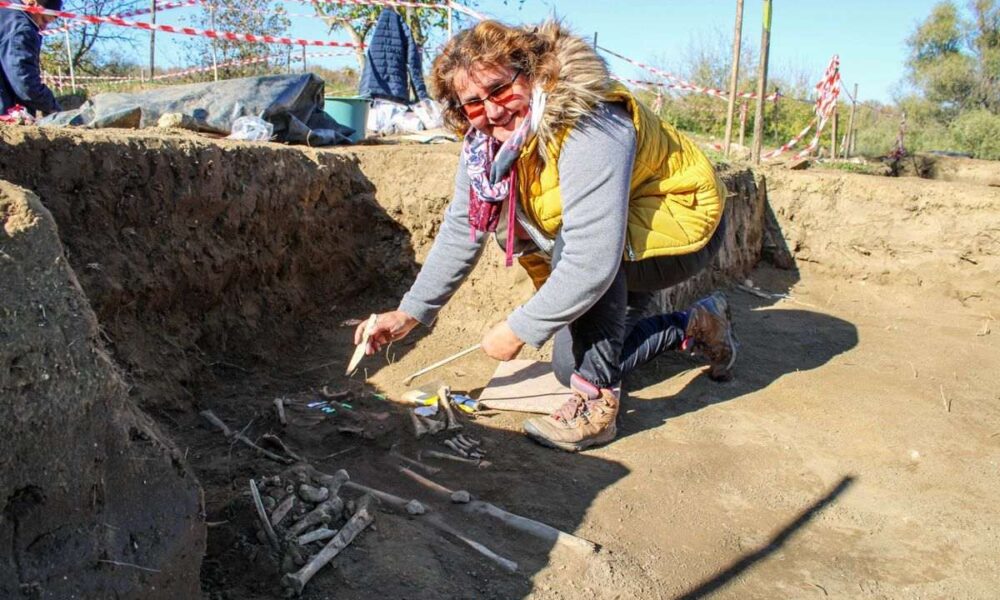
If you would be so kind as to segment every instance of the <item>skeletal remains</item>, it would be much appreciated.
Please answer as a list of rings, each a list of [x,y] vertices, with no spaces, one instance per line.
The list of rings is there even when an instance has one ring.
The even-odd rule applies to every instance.
[[[257,515],[260,529],[258,540],[268,544],[281,558],[282,570],[286,573],[281,581],[287,596],[299,595],[310,579],[372,522],[371,495],[366,493],[358,502],[344,501],[339,495],[340,489],[349,479],[348,472],[341,470],[332,475],[323,474],[307,464],[300,464],[286,470],[282,475],[262,478],[259,482],[250,480],[250,490]],[[356,506],[352,512],[347,510],[349,504]]]

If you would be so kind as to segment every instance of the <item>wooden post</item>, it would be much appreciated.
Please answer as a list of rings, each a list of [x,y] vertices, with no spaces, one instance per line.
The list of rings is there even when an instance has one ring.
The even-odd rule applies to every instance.
[[[449,41],[453,36],[453,13],[452,2],[451,0],[447,0],[446,4],[447,6],[447,34]]]
[[[739,73],[739,68],[741,45],[741,39],[743,16],[743,0],[737,0],[736,15],[734,30],[732,53],[732,62],[729,92],[729,96],[724,143],[724,156],[729,156],[732,135],[733,121]]]
[[[149,59],[150,63],[149,72],[151,81],[155,74],[155,30],[150,30],[150,46]],[[156,24],[156,0],[151,0],[151,23]]]
[[[748,102],[744,101],[741,105],[740,114],[740,122],[739,145],[745,149],[745,137],[748,114]]]
[[[858,91],[858,84],[854,83],[854,93],[851,99],[852,103],[847,132],[847,142],[843,150],[844,158],[850,158],[850,156],[854,150],[855,122],[855,117],[857,105]]]
[[[755,164],[760,164],[764,127],[763,118],[768,66],[769,46],[772,16],[772,0],[763,0],[763,21],[757,91],[757,101],[755,115],[753,148],[752,149],[752,159]]]
[[[213,38],[211,42],[213,73],[213,79],[216,83],[219,79],[218,74],[217,49],[216,44],[216,40]],[[210,27],[214,32],[216,29],[216,15],[217,5],[214,1],[210,7]]]
[[[72,91],[75,95],[77,91],[75,77],[75,71],[73,62],[73,58],[70,34],[69,33],[69,28],[64,29],[66,49],[71,83]]]
[[[832,110],[833,112],[831,122],[831,136],[830,159],[837,159],[837,144],[838,122],[838,110],[836,104]]]

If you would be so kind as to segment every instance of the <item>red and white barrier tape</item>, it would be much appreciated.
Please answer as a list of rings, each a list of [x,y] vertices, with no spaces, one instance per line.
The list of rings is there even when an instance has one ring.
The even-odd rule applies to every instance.
[[[200,0],[185,0],[176,2],[157,3],[156,8],[157,12],[178,8],[193,6],[197,5]],[[48,36],[61,34],[68,30],[89,24],[81,21],[74,21],[58,28],[52,29],[47,29],[40,32],[41,36]],[[127,18],[152,13],[152,8],[143,8],[109,16],[120,18]]]
[[[10,9],[37,14],[43,14],[76,21],[82,21],[90,23],[108,23],[119,26],[136,28],[185,35],[254,43],[280,44],[287,45],[332,47],[364,47],[350,42],[314,40],[213,30],[205,30],[189,27],[179,27],[136,21],[131,21],[116,17],[108,17],[92,15],[80,15],[64,11],[57,11],[0,0],[0,9]]]
[[[766,153],[761,156],[764,161],[778,156],[789,150],[797,144],[812,128],[817,123],[815,118],[809,122],[805,128],[787,142],[780,147]]]
[[[839,56],[834,54],[822,79],[815,87],[817,94],[817,99],[815,103],[815,111],[816,115],[807,127],[794,138],[779,148],[775,150],[762,155],[761,159],[769,159],[779,156],[797,143],[814,124],[818,122],[814,136],[808,145],[795,155],[796,159],[803,158],[813,152],[818,146],[822,132],[828,120],[836,108],[841,86],[841,82],[839,70]]]
[[[268,55],[266,56],[247,59],[228,61],[214,66],[198,67],[175,72],[167,73],[155,76],[152,80],[160,80],[181,77],[194,74],[213,71],[216,68],[224,68],[234,66],[244,66],[266,62],[273,59],[288,60],[285,56]],[[339,56],[343,56],[353,53],[353,51],[342,51],[338,52],[308,53],[305,57],[312,58]],[[300,56],[291,56],[291,62],[300,62],[303,58]]]
[[[682,79],[676,75],[634,60],[598,45],[597,49],[665,78],[675,83],[669,84],[657,82],[634,80],[626,80],[634,83],[657,86],[695,92],[717,97],[728,100],[729,93],[720,89],[701,86]],[[747,91],[737,93],[737,98],[757,98],[757,93]],[[765,96],[765,100],[775,100],[784,96],[777,93]]]
[[[227,61],[214,66],[199,67],[161,74],[153,77],[153,81],[177,78],[199,73],[210,72],[217,68],[224,68],[234,66],[244,66],[266,62],[273,59],[287,60],[287,56],[268,55],[268,56],[237,60]],[[113,83],[122,83],[139,82],[144,81],[137,77],[124,76],[120,77],[90,76],[75,76],[76,81],[89,81]],[[43,80],[50,81],[60,87],[71,80],[71,76],[63,74],[57,75],[42,73]],[[307,53],[305,58],[316,58],[351,55],[354,51],[338,51],[336,52],[323,52]],[[291,57],[291,62],[300,62],[303,58],[299,55]]]
[[[725,99],[729,97],[727,93],[721,90],[696,86],[688,82],[680,81],[677,83],[665,83],[653,81],[624,78],[612,75],[613,78],[620,81],[639,85],[643,85],[666,89],[678,89],[686,91],[693,91]],[[785,97],[779,93],[775,92],[764,97],[766,101],[773,101]],[[757,94],[750,92],[742,92],[737,94],[737,98],[755,98]]]

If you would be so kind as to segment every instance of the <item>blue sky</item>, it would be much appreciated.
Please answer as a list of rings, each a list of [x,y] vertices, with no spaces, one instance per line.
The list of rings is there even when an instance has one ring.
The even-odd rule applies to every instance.
[[[842,78],[849,90],[857,82],[861,98],[890,102],[904,77],[905,41],[920,20],[926,17],[937,0],[841,0],[835,3],[816,0],[774,0],[771,57],[772,73],[808,73],[810,81],[818,80],[834,52],[840,54]],[[554,12],[574,30],[589,37],[597,31],[599,44],[642,62],[675,68],[692,45],[717,43],[721,37],[727,46],[731,41],[736,0],[627,0],[615,3],[608,0],[527,0],[519,11],[514,0],[506,7],[501,0],[481,0],[478,10],[511,23],[538,22]],[[756,48],[760,43],[762,0],[745,0],[743,37]],[[186,58],[181,46],[186,37],[159,33],[158,48],[161,64],[184,65]],[[327,34],[323,23],[312,19],[293,19],[292,36],[314,39],[348,39],[344,33]],[[607,58],[614,72],[625,77],[645,77],[643,71],[612,57]],[[177,9],[159,14],[160,23],[182,23],[197,9]],[[351,58],[312,59],[311,63],[335,68],[353,63]],[[307,5],[287,3],[292,12],[309,12]],[[139,44],[136,51],[144,57],[145,44]]]

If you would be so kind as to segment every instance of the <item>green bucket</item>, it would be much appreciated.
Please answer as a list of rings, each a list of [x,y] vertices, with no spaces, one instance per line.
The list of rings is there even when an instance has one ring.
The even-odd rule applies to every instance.
[[[339,123],[354,129],[355,133],[350,136],[351,142],[357,142],[364,139],[369,108],[369,99],[354,97],[335,97],[329,96],[324,99],[324,110]]]

